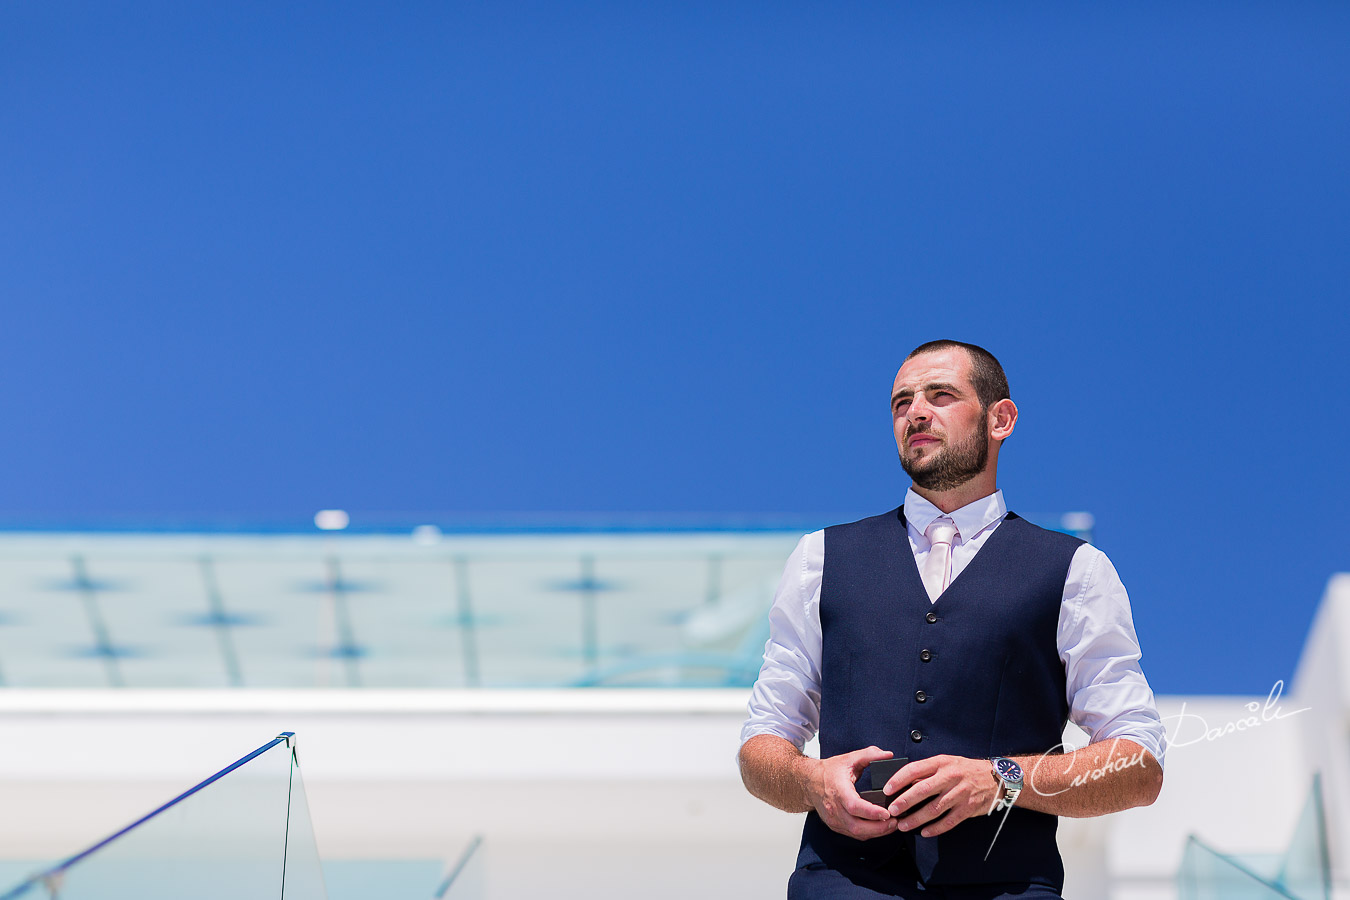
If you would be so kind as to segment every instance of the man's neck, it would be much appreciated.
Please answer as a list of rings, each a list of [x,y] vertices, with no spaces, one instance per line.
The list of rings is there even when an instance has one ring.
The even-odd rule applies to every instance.
[[[914,492],[928,501],[944,513],[950,513],[978,500],[991,495],[997,491],[996,482],[992,472],[987,472],[947,491],[935,491],[913,485]]]

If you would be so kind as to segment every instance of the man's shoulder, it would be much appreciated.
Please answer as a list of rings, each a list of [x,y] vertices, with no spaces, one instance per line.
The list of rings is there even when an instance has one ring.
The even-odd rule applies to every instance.
[[[1036,525],[1010,510],[999,528],[1008,529],[1023,539],[1044,546],[1073,552],[1088,543],[1081,538],[1069,533]]]
[[[885,512],[848,522],[840,523],[828,526],[823,530],[825,534],[848,532],[864,532],[895,528],[898,523],[903,529],[904,519],[902,506]]]
[[[907,530],[901,507],[890,511],[852,521],[829,526],[822,531],[822,551],[827,555],[842,553],[849,555],[860,552],[873,553],[883,548],[892,548],[899,545],[908,546]]]

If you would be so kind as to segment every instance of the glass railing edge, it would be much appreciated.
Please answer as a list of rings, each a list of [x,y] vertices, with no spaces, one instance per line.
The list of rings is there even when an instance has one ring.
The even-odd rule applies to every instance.
[[[1258,874],[1232,857],[1210,846],[1192,833],[1187,839],[1189,851],[1191,845],[1195,846],[1234,869],[1284,898],[1291,900],[1304,900],[1280,885]],[[1183,870],[1185,865],[1185,855],[1183,855]]]
[[[1331,900],[1332,894],[1329,838],[1326,825],[1325,803],[1322,790],[1321,771],[1315,771],[1312,776],[1308,797],[1300,814],[1298,823],[1283,854],[1283,860],[1276,878],[1281,885],[1288,885],[1292,877],[1290,870],[1305,821],[1310,818],[1315,844],[1318,886],[1320,896],[1315,900]]]
[[[305,789],[298,759],[298,748],[294,733],[286,732],[281,736],[286,738],[289,755],[286,820],[283,840],[281,900],[287,900],[288,895],[294,897],[297,891],[302,899],[327,898],[327,888],[315,838]],[[310,865],[304,865],[308,856]],[[305,884],[307,878],[314,880]]]
[[[443,900],[457,880],[465,870],[483,842],[483,838],[481,834],[473,836],[433,894],[433,900]]]
[[[232,772],[282,743],[290,747],[294,737],[294,732],[283,732],[271,741],[237,760],[124,827],[83,850],[34,875],[0,896],[0,900],[16,900],[38,884],[51,883],[59,879],[61,875],[73,866],[126,835]]]

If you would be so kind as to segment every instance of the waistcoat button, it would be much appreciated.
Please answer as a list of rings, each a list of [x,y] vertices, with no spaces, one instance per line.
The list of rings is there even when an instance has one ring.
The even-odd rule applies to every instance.
[[[926,615],[926,621],[931,624],[936,622],[938,618],[936,613],[930,611]]]
[[[925,662],[929,662],[932,658],[932,654],[930,650],[925,649],[920,652],[920,659]]]
[[[922,703],[928,699],[926,693],[922,690],[920,690],[915,692],[915,698],[917,702]]]
[[[923,737],[922,732],[916,729],[912,731],[910,736],[912,741],[917,743],[921,741]]]

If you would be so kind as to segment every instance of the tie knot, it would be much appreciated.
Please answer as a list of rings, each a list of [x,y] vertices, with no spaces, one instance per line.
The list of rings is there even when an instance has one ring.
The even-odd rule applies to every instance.
[[[950,546],[957,531],[955,524],[950,519],[940,518],[933,521],[925,532],[932,545],[943,545]]]

